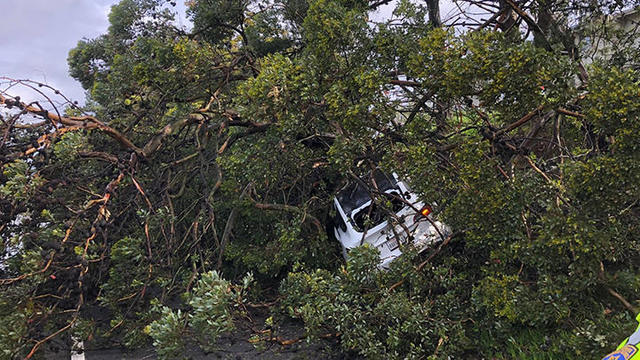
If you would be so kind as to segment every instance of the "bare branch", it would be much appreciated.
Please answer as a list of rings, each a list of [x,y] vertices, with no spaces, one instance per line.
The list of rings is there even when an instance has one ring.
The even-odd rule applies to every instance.
[[[61,116],[25,103],[18,100],[9,99],[1,94],[0,95],[0,104],[9,107],[15,106],[29,113],[49,120],[56,124],[62,124],[66,126],[78,127],[89,130],[94,129],[98,129],[104,132],[117,141],[125,147],[138,153],[142,154],[142,150],[135,145],[127,138],[117,130],[106,125],[92,116],[71,117]]]

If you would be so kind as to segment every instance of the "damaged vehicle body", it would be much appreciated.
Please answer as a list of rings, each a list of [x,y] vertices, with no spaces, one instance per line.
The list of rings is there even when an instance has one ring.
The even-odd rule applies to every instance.
[[[344,187],[333,200],[331,212],[331,224],[328,230],[342,245],[343,255],[347,260],[349,251],[366,243],[378,249],[381,257],[379,267],[384,268],[400,255],[407,246],[413,246],[420,252],[425,250],[433,243],[446,238],[452,232],[447,226],[434,218],[431,206],[420,200],[416,194],[411,191],[406,183],[398,179],[397,174],[386,174],[379,170],[375,170],[366,177]]]

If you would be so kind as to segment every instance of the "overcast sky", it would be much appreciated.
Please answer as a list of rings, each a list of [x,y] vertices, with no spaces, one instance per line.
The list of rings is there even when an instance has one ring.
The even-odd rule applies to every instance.
[[[61,90],[70,98],[83,102],[84,98],[83,88],[77,82],[68,76],[67,57],[69,51],[81,38],[93,38],[105,32],[108,26],[107,16],[115,0],[0,0],[0,75],[16,79],[29,79],[44,82]],[[16,89],[12,94],[17,92],[24,97],[26,94],[24,89]]]
[[[77,42],[83,38],[91,39],[105,33],[108,27],[108,15],[112,5],[118,3],[118,0],[0,0],[0,76],[16,79],[28,79],[43,82],[58,89],[71,99],[84,103],[85,95],[81,85],[68,75],[67,57],[69,50],[76,46]],[[33,100],[27,89],[17,87],[11,89],[10,94]],[[4,90],[7,83],[0,84]],[[184,9],[183,3],[178,6]]]
[[[16,79],[28,79],[42,82],[57,88],[72,100],[84,103],[85,96],[80,84],[68,75],[67,57],[70,49],[76,46],[77,42],[83,38],[91,39],[105,33],[108,27],[108,16],[110,9],[119,0],[0,0],[0,76]],[[20,96],[25,100],[34,100],[33,96],[24,88],[12,88],[10,94]],[[390,13],[392,6],[388,5],[373,17],[384,17],[384,13]],[[453,5],[448,1],[443,1],[443,18]],[[178,1],[177,9],[184,16],[184,1]],[[0,87],[6,88],[6,83],[0,82]],[[179,21],[183,24],[187,21],[183,18]]]

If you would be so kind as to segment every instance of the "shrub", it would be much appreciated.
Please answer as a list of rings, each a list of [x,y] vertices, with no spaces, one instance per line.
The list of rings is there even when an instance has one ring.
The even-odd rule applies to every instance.
[[[241,285],[234,285],[229,281],[221,278],[217,271],[210,271],[203,274],[191,293],[187,293],[183,296],[190,308],[187,314],[179,309],[175,311],[166,306],[161,306],[156,302],[155,311],[159,313],[159,318],[151,323],[147,329],[160,358],[165,359],[175,358],[184,352],[187,336],[192,336],[197,340],[201,348],[207,351],[215,350],[215,344],[220,335],[234,329],[234,316],[237,311],[241,311],[240,306],[243,302],[244,295],[253,281],[251,273],[244,277]]]

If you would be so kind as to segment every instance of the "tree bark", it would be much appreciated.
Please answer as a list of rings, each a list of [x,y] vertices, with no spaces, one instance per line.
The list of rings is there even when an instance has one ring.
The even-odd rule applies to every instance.
[[[429,18],[429,22],[433,25],[431,26],[436,27],[438,28],[442,26],[442,22],[440,14],[439,0],[426,0],[428,10]]]
[[[515,22],[516,22],[516,18],[512,8],[511,7],[508,2],[504,0],[499,1],[500,8],[499,13],[500,15],[497,20],[498,25],[503,32],[507,32],[514,28]]]

